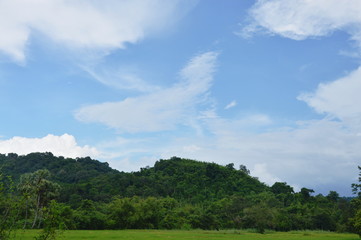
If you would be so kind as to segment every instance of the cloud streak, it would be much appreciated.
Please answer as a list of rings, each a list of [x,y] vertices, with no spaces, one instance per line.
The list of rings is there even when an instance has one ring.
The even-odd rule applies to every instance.
[[[161,87],[149,84],[140,77],[138,75],[136,69],[131,69],[133,68],[121,66],[116,69],[100,69],[83,66],[83,70],[87,72],[90,76],[99,82],[107,86],[115,88],[122,90],[129,90],[143,92],[152,92],[156,91],[161,90]]]
[[[199,55],[191,59],[189,63],[181,70],[180,75],[181,81],[169,88],[165,88],[154,92],[136,97],[130,98],[117,102],[108,102],[86,106],[81,108],[74,113],[77,120],[84,122],[98,122],[122,132],[128,132],[132,133],[141,132],[152,132],[170,130],[174,129],[179,125],[189,125],[198,115],[197,106],[206,100],[208,92],[213,82],[213,76],[216,66],[217,53],[213,52],[208,52]]]

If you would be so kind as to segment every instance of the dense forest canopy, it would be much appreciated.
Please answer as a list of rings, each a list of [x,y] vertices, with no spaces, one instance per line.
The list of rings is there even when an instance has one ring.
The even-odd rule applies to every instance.
[[[183,201],[192,202],[197,202],[220,199],[236,194],[241,195],[246,195],[252,192],[257,193],[263,192],[269,187],[259,181],[255,178],[250,176],[244,166],[240,170],[236,170],[232,163],[226,166],[222,166],[214,163],[208,163],[174,157],[169,160],[160,160],[155,163],[154,167],[149,167],[141,168],[140,171],[130,173],[120,172],[109,167],[108,163],[102,163],[89,157],[73,159],[60,157],[56,157],[50,153],[34,153],[24,156],[19,156],[15,154],[0,155],[0,162],[3,174],[11,176],[16,182],[24,173],[34,172],[40,169],[47,169],[51,174],[51,180],[58,183],[62,186],[61,201],[79,203],[78,199],[85,199],[108,202],[115,196],[128,197],[136,196],[145,197],[153,196],[156,197],[172,197]]]
[[[327,196],[315,193],[312,189],[304,188],[297,192],[285,182],[276,182],[272,186],[268,186],[252,176],[246,166],[242,165],[237,168],[232,163],[224,166],[213,163],[203,162],[175,157],[167,160],[160,159],[151,167],[142,168],[138,171],[129,173],[113,170],[109,165],[87,157],[74,159],[55,156],[51,153],[33,153],[22,156],[15,154],[0,154],[1,178],[0,192],[1,196],[0,202],[2,214],[12,209],[14,214],[12,220],[25,228],[41,228],[47,225],[47,216],[56,213],[59,218],[67,229],[115,229],[138,228],[177,229],[199,228],[204,229],[255,228],[262,233],[266,228],[285,231],[296,229],[318,229],[334,231],[350,231],[357,232],[361,217],[360,206],[360,198],[341,198],[337,192],[331,190]],[[356,183],[352,186],[357,194],[360,185]],[[3,226],[12,219],[3,218]],[[9,205],[9,198],[18,205]]]

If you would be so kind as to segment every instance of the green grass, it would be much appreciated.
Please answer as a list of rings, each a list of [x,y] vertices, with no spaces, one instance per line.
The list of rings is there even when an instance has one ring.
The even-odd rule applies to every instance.
[[[121,231],[103,230],[98,231],[92,230],[74,230],[70,231],[65,231],[57,238],[60,240],[89,240],[93,239],[108,240],[114,239],[125,240],[160,240],[164,239],[171,240],[194,240],[198,239],[205,240],[235,240],[239,239],[244,240],[263,240],[261,239],[270,240],[359,240],[360,238],[355,234],[344,234],[328,232],[312,231],[273,232],[268,232],[264,234],[253,233],[249,231],[237,231],[233,230],[221,231],[211,231],[193,230],[189,231],[173,230],[168,231],[164,230],[119,230]],[[40,232],[33,230],[26,231],[19,231],[17,234],[16,240],[28,240],[32,239]]]

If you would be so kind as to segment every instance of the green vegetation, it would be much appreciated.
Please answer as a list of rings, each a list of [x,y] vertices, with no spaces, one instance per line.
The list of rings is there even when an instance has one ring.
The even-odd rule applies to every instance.
[[[138,240],[160,240],[164,239],[171,240],[182,240],[186,239],[193,240],[203,239],[216,240],[232,240],[236,239],[245,240],[251,240],[255,239],[260,240],[264,239],[267,240],[305,240],[303,239],[312,240],[356,240],[360,238],[355,234],[345,234],[326,232],[300,231],[294,232],[272,232],[262,235],[246,231],[237,231],[233,230],[223,231],[204,231],[199,230],[185,231],[174,230],[170,231],[160,230],[128,230],[116,231],[104,230],[100,231],[92,230],[73,230],[71,231],[65,231],[62,238],[68,240],[77,240],[84,239],[88,240],[93,239],[99,239],[106,240],[110,239],[129,240],[137,239]],[[17,239],[26,240],[30,240],[39,233],[35,231],[26,231],[23,233],[19,233]]]
[[[236,231],[253,228],[257,233],[264,233],[268,231],[318,230],[338,232],[353,232],[361,235],[361,204],[360,183],[353,184],[353,188],[358,197],[353,199],[340,197],[337,192],[331,191],[327,196],[315,195],[313,189],[303,188],[297,193],[292,187],[283,182],[278,182],[271,186],[266,185],[250,175],[249,171],[243,164],[237,170],[232,163],[225,166],[216,164],[174,157],[168,160],[158,160],[153,167],[146,167],[137,172],[126,173],[111,169],[107,164],[88,158],[73,159],[54,156],[50,153],[33,153],[25,156],[19,156],[15,154],[0,155],[0,222],[0,240],[8,239],[15,229],[42,229],[37,236],[37,240],[55,239],[63,230],[90,230],[149,229],[175,229],[188,230],[192,229],[215,230],[236,229]],[[209,232],[213,234],[220,234],[216,232]],[[72,232],[66,231],[64,235]]]
[[[24,156],[19,156],[15,154],[0,155],[0,165],[5,175],[12,176],[14,180],[18,180],[22,174],[34,172],[41,169],[46,169],[52,174],[52,181],[61,184],[60,201],[69,203],[74,207],[78,207],[82,199],[88,199],[94,201],[109,202],[114,196],[129,197],[137,196],[142,197],[171,197],[179,200],[196,203],[201,201],[218,200],[236,193],[244,196],[250,192],[260,193],[267,189],[267,186],[261,183],[256,179],[250,176],[242,170],[235,170],[232,164],[226,167],[215,164],[183,159],[174,157],[170,160],[161,160],[155,163],[154,168],[147,167],[143,168],[138,172],[128,173],[120,172],[110,168],[107,163],[101,163],[88,157],[82,158],[72,159],[54,156],[50,153],[34,153]]]
[[[355,210],[356,208],[356,213],[352,219],[350,220],[352,224],[354,227],[355,232],[359,234],[359,235],[361,239],[361,167],[359,166],[360,173],[359,174],[359,184],[352,184],[353,190],[355,194],[358,194],[358,198],[356,199],[354,199],[353,204]]]

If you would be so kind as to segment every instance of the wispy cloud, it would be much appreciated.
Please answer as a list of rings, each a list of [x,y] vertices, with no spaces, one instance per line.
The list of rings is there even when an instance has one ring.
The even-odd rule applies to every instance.
[[[10,139],[4,140],[0,140],[0,153],[7,153],[28,154],[34,152],[51,152],[57,156],[71,157],[73,158],[90,156],[94,158],[100,157],[102,154],[95,147],[91,147],[87,145],[83,146],[78,145],[74,136],[67,134],[57,136],[50,134],[42,138],[36,138],[14,137]]]
[[[0,0],[0,51],[11,57],[15,61],[22,63],[26,60],[25,49],[31,34],[34,30],[39,32],[53,41],[72,48],[91,48],[93,51],[98,49],[106,52],[118,48],[124,48],[126,43],[135,43],[146,36],[172,24],[175,21],[189,8],[194,5],[194,1],[186,1],[171,0],[167,1],[151,0],[127,0],[119,1],[115,0],[73,1],[58,0],[54,1],[40,0],[27,0],[29,1],[15,0],[10,1]]]
[[[198,114],[197,109],[198,105],[204,101],[211,86],[216,65],[217,53],[213,52],[208,52],[194,57],[180,72],[181,81],[176,84],[172,87],[163,89],[147,94],[138,97],[130,98],[117,102],[107,102],[83,107],[75,112],[75,117],[79,120],[85,122],[99,122],[117,130],[121,132],[153,132],[173,129],[178,125],[184,125],[191,124]]]
[[[121,66],[116,69],[110,69],[105,68],[99,69],[100,68],[95,66],[91,67],[87,66],[82,66],[83,70],[87,72],[91,77],[103,84],[115,88],[125,90],[130,90],[142,92],[152,92],[156,91],[161,90],[161,87],[149,84],[137,75],[137,70],[131,67]]]
[[[227,105],[226,105],[224,109],[228,110],[229,109],[235,107],[237,104],[238,103],[234,100],[231,102]]]

